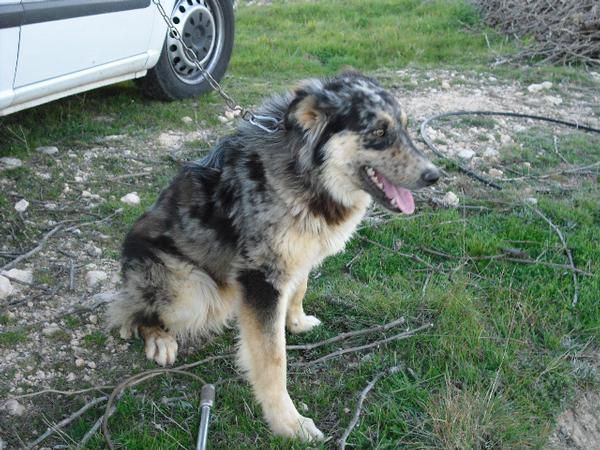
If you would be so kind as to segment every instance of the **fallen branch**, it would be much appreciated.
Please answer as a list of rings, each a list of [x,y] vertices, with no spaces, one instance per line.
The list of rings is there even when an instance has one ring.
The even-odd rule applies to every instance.
[[[420,327],[400,333],[390,337],[359,346],[342,349],[336,351],[323,356],[314,360],[313,360],[291,364],[292,367],[310,366],[341,356],[348,353],[361,351],[382,345],[392,341],[405,339],[413,336],[420,331],[433,327],[433,323],[426,323]]]
[[[107,400],[106,396],[98,397],[87,403],[81,408],[71,415],[54,425],[49,427],[45,432],[33,441],[25,446],[26,449],[30,449],[38,445],[48,437],[58,431],[62,428],[71,423],[82,415],[91,408],[98,404],[103,402]]]
[[[422,251],[438,256],[450,259],[459,259],[461,260],[466,259],[475,261],[482,260],[499,260],[524,264],[540,265],[556,269],[567,270],[573,271],[575,273],[586,276],[594,276],[594,274],[577,268],[573,268],[572,266],[523,258],[516,258],[508,256],[505,254],[478,256],[471,256],[467,255],[463,256],[459,256],[450,254],[426,247],[421,247]]]
[[[2,270],[8,270],[14,267],[23,261],[29,258],[38,252],[42,250],[48,239],[61,230],[64,224],[59,224],[50,231],[44,235],[36,247],[20,256],[16,258],[2,267]]]
[[[286,346],[286,350],[311,350],[326,345],[343,340],[353,337],[360,336],[365,334],[388,330],[389,329],[406,323],[404,317],[400,317],[400,318],[386,324],[350,332],[342,333],[329,339],[308,344],[296,345],[290,345]]]
[[[579,286],[577,277],[576,272],[577,268],[576,268],[572,254],[560,229],[545,215],[538,209],[531,205],[526,204],[526,206],[536,213],[539,216],[553,229],[558,236],[562,244],[568,258],[570,266],[572,269],[571,273],[572,275],[574,286],[574,291],[572,303],[572,307],[575,307],[578,301],[579,293]]]
[[[398,365],[398,366],[391,367],[375,375],[372,381],[370,381],[360,394],[355,411],[354,415],[352,419],[339,441],[338,450],[345,450],[346,441],[352,431],[358,422],[363,404],[368,394],[379,380],[384,377],[397,373],[401,370],[402,366]]]
[[[437,270],[437,268],[433,266],[422,258],[415,254],[409,253],[405,253],[398,251],[365,237],[361,235],[357,235],[358,238],[364,241],[395,254],[412,260],[419,263],[424,265],[432,270]]]
[[[76,450],[84,449],[87,443],[94,435],[100,428],[102,424],[103,417],[102,415],[86,433],[78,444]],[[116,409],[116,406],[113,406],[110,411],[110,415],[112,415]]]
[[[125,388],[134,386],[142,382],[160,375],[167,373],[189,376],[204,384],[206,383],[201,377],[186,371],[174,368],[173,369],[165,368],[160,369],[153,369],[139,373],[128,378],[115,387],[108,399],[104,413],[102,417],[102,429],[105,441],[110,450],[114,450],[114,446],[112,442],[108,428],[108,420],[116,408],[112,406]]]

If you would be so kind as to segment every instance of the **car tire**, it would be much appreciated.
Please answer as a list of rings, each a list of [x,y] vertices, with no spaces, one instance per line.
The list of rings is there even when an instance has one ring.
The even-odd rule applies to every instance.
[[[228,66],[233,48],[234,34],[234,18],[232,0],[177,0],[170,18],[185,42],[196,54],[202,65],[217,81],[221,80]],[[199,96],[211,89],[210,84],[184,52],[180,43],[168,32],[157,64],[142,78],[135,80],[143,93],[150,98],[167,101]]]

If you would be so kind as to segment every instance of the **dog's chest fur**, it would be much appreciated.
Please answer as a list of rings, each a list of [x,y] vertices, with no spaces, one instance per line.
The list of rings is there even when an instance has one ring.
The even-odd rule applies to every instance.
[[[370,203],[370,198],[366,195],[361,195],[342,222],[335,224],[328,224],[324,218],[306,214],[295,217],[291,217],[287,223],[279,229],[275,237],[276,250],[289,275],[305,275],[313,268],[321,263],[326,257],[342,251],[363,217]]]

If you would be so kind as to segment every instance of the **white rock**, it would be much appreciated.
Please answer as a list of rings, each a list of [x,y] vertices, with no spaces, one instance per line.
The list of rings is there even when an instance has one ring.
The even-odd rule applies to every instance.
[[[218,120],[223,124],[225,124],[229,122],[231,120],[227,118],[227,117],[223,115],[224,116],[219,115],[221,116],[217,116]]]
[[[61,330],[61,328],[57,325],[51,325],[42,329],[42,333],[44,336],[48,336],[52,335]]]
[[[93,324],[97,324],[98,318],[96,315],[90,315],[88,318],[89,321]]]
[[[448,191],[444,196],[441,201],[442,205],[446,207],[457,207],[459,204],[459,199],[457,195],[451,191]]]
[[[524,168],[529,169],[531,168],[531,163],[527,162],[523,162],[522,165]]]
[[[509,135],[505,134],[501,134],[500,139],[500,140],[503,145],[507,145],[511,143],[512,143],[512,139]]]
[[[561,97],[555,96],[545,96],[544,99],[547,102],[555,106],[561,105],[563,101]]]
[[[136,206],[140,204],[140,199],[137,193],[138,192],[132,192],[127,194],[120,199],[120,201],[130,206]]]
[[[102,250],[98,247],[93,244],[94,243],[89,243],[85,248],[86,252],[89,255],[95,257],[101,257],[102,255]]]
[[[14,209],[18,212],[22,212],[26,211],[29,205],[29,203],[27,200],[23,199],[21,199],[14,205]]]
[[[10,270],[2,272],[2,274],[26,283],[32,283],[33,279],[33,274],[32,270],[28,270],[10,269]]]
[[[488,171],[489,176],[493,177],[494,178],[500,178],[504,175],[503,171],[494,168],[490,168]]]
[[[92,193],[86,190],[83,190],[81,194],[82,197],[84,198],[88,198],[92,197]]]
[[[16,400],[12,399],[9,400],[8,400],[2,405],[2,409],[6,410],[10,415],[20,416],[24,414],[25,412],[25,407]]]
[[[447,80],[444,80],[443,82],[442,80],[441,87],[446,90],[450,89],[450,84]]]
[[[487,148],[484,152],[483,154],[484,158],[490,159],[494,159],[498,158],[499,154],[500,153],[496,150],[492,148]]]
[[[95,369],[96,367],[96,366],[95,362],[91,361],[89,361],[88,360],[87,365],[90,369]]]
[[[85,361],[81,358],[77,358],[75,361],[76,368],[77,367],[81,367],[85,365]]]
[[[467,149],[462,149],[457,152],[457,156],[460,158],[467,160],[473,158],[474,155],[475,157],[475,153],[473,150]]]
[[[192,118],[188,116],[185,116],[181,118],[181,119],[184,124],[191,124],[193,123],[193,119]]]
[[[540,91],[549,89],[552,87],[552,83],[548,81],[546,81],[539,84],[532,84],[527,87],[527,90],[532,93],[535,93]]]
[[[533,197],[527,197],[526,199],[525,197],[525,202],[532,205],[537,205],[538,201],[537,198]]]
[[[66,378],[67,383],[68,382],[72,382],[76,380],[76,376],[73,372],[69,372],[69,373]]]
[[[59,153],[59,151],[57,147],[53,146],[44,146],[36,148],[37,153],[38,152],[46,155],[53,156]]]
[[[102,281],[106,280],[108,277],[107,273],[103,271],[93,270],[88,272],[87,272],[85,276],[85,280],[88,287],[93,287]]]
[[[9,279],[1,275],[0,276],[0,300],[4,299],[11,295],[14,289]]]
[[[12,157],[3,157],[1,158],[0,159],[0,169],[12,169],[20,167],[24,164],[22,162],[20,159]]]

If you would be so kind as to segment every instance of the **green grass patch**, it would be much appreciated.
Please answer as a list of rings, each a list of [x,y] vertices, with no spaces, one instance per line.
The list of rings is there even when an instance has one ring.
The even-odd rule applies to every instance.
[[[29,337],[25,331],[14,330],[12,331],[6,331],[0,332],[0,347],[11,347],[20,343],[28,341]]]

